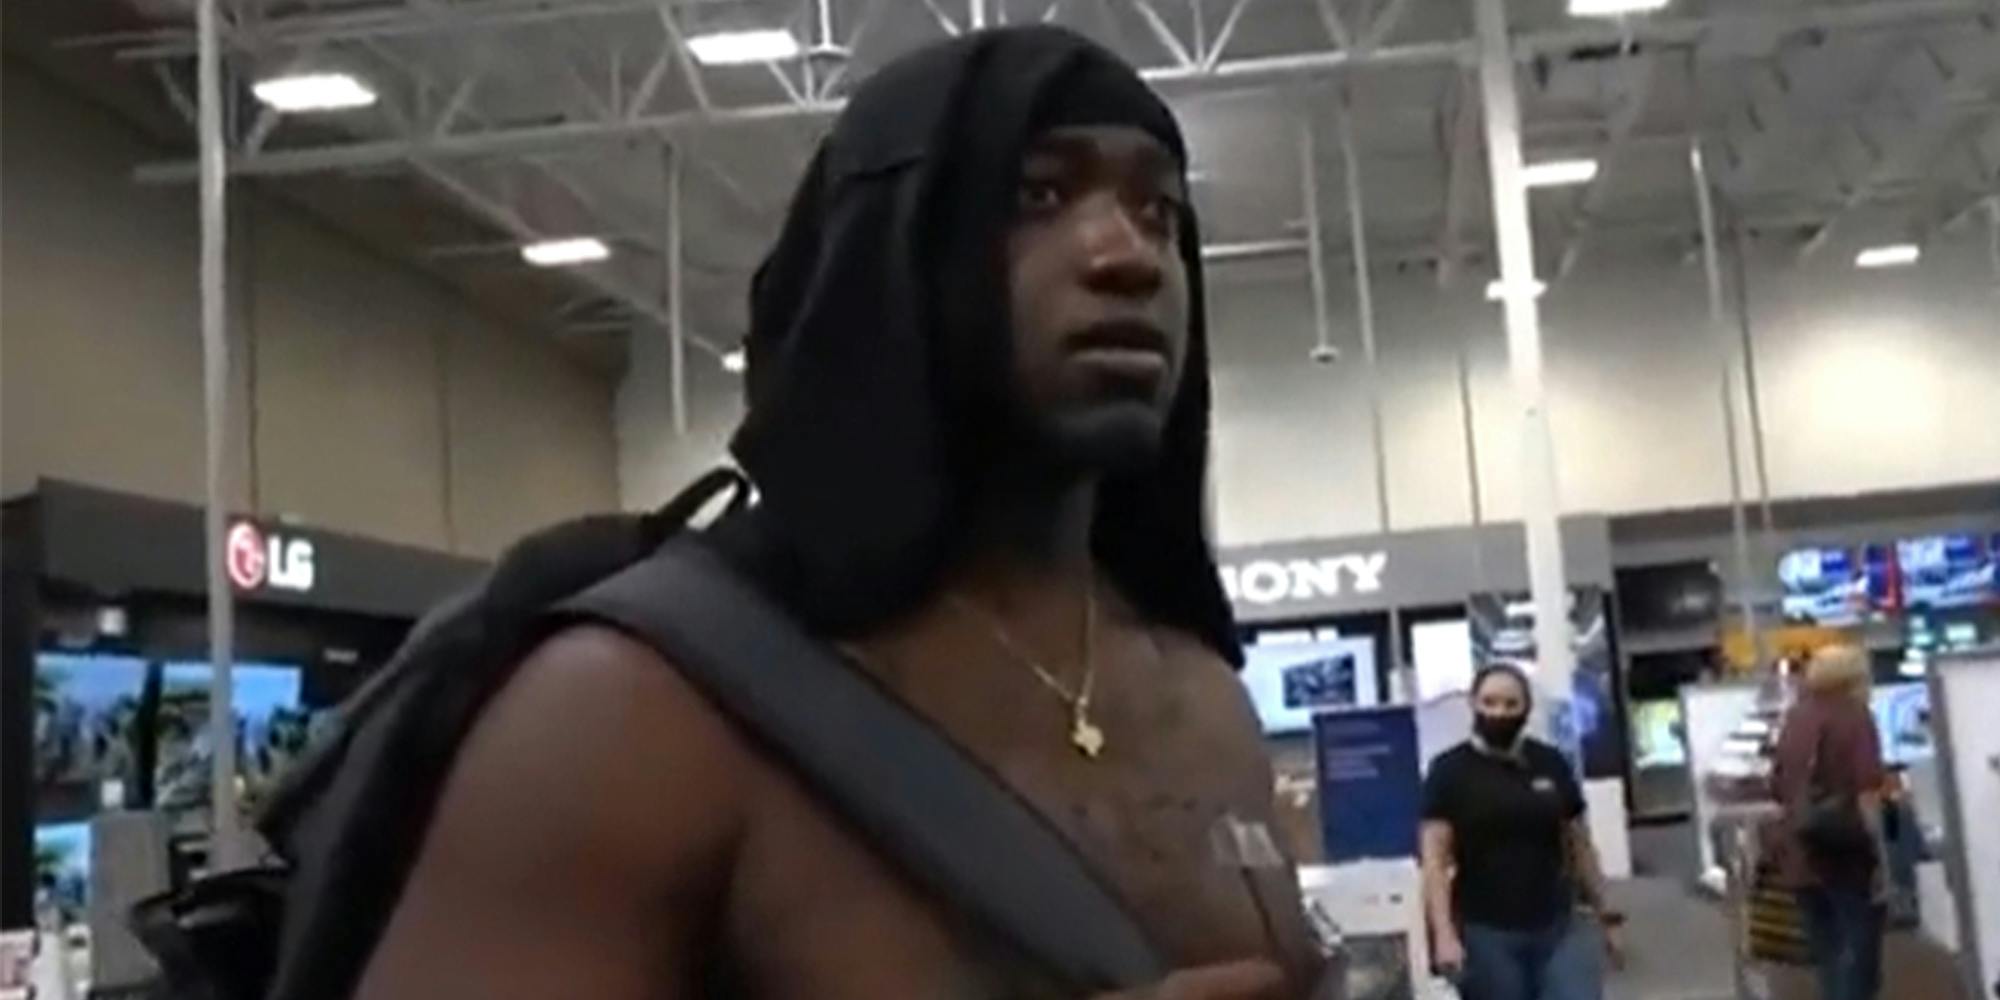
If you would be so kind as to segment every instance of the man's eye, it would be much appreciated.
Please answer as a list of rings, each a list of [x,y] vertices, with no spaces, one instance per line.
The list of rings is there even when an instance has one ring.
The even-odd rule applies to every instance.
[[[1142,215],[1143,221],[1161,231],[1170,232],[1177,228],[1182,205],[1179,200],[1169,195],[1162,194],[1153,197],[1146,202]]]
[[[1054,181],[1035,179],[1024,179],[1020,185],[1018,195],[1019,206],[1024,210],[1033,212],[1048,211],[1059,207],[1063,204],[1064,196],[1061,187]]]

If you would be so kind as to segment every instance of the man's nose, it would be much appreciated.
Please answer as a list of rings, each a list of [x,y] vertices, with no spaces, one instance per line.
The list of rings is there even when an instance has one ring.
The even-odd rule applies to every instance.
[[[1146,298],[1158,292],[1164,280],[1163,253],[1167,251],[1165,241],[1152,233],[1135,216],[1134,211],[1119,198],[1108,194],[1100,194],[1090,198],[1084,206],[1080,223],[1086,254],[1085,284],[1094,291],[1127,298]]]

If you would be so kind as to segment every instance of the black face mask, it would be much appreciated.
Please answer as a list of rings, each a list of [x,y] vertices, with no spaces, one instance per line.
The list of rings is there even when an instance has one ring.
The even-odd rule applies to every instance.
[[[1519,738],[1525,726],[1527,719],[1525,715],[1493,715],[1477,713],[1474,718],[1474,731],[1483,743],[1494,749],[1511,749]]]

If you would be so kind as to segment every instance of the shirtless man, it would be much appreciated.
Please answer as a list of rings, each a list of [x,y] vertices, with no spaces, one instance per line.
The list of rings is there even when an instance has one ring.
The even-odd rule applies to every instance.
[[[737,556],[771,594],[1013,788],[1075,845],[1179,972],[1137,995],[1165,1000],[1260,1000],[1303,996],[1317,971],[1291,866],[1216,857],[1214,833],[1223,822],[1269,831],[1273,784],[1252,712],[1231,670],[1235,637],[1200,527],[1208,400],[1198,249],[1175,122],[1130,69],[1078,37],[1049,28],[972,35],[892,63],[861,88],[820,150],[753,292],[749,414],[733,448],[762,494],[746,520],[759,556]],[[606,627],[573,627],[539,646],[486,711],[461,750],[413,874],[360,985],[369,999],[698,997],[881,998],[1071,996],[910,882],[647,647]]]

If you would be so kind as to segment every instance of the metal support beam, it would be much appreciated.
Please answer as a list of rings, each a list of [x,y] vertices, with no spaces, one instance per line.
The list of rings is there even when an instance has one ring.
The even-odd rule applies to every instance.
[[[713,105],[700,69],[693,57],[670,4],[662,0],[657,8],[667,46],[672,50],[675,61],[681,69],[683,78],[698,108],[705,112],[711,109]],[[634,111],[635,115],[642,113],[639,106],[635,101]]]
[[[194,102],[181,84],[174,76],[169,63],[162,61],[152,64],[153,74],[159,84],[168,103],[187,124],[198,128],[199,114]]]
[[[1752,591],[1753,571],[1745,506],[1739,439],[1739,394],[1733,338],[1725,331],[1726,306],[1721,270],[1718,234],[1711,185],[1699,137],[1689,141],[1689,161],[1701,231],[1701,247],[1708,298],[1710,332],[1717,355],[1719,387],[1729,483],[1736,594],[1741,625],[1757,649],[1761,637]]]
[[[1154,37],[1173,59],[1178,66],[1185,68],[1199,66],[1198,62],[1168,25],[1150,0],[1128,0],[1131,6],[1140,16]]]
[[[1989,253],[1992,266],[1995,289],[2000,291],[2000,196],[1987,203]]]
[[[1234,0],[1222,26],[1215,38],[1213,43],[1202,56],[1202,67],[1211,72],[1221,59],[1234,35],[1242,17],[1254,0]]]
[[[1316,0],[1318,13],[1329,40],[1339,50],[1350,50],[1354,47],[1351,34],[1340,15],[1333,0]]]
[[[476,72],[465,77],[454,90],[432,124],[431,135],[435,138],[441,138],[448,135],[469,104],[484,78],[483,72]]]
[[[763,64],[773,78],[778,82],[791,106],[800,111],[810,111],[815,107],[814,103],[808,100],[804,91],[789,78],[782,66],[772,60]]]
[[[1639,80],[1623,104],[1613,112],[1607,131],[1607,138],[1598,157],[1599,173],[1587,186],[1569,226],[1569,232],[1559,259],[1557,279],[1567,278],[1580,258],[1584,243],[1589,234],[1601,205],[1609,190],[1610,175],[1630,146],[1634,130],[1643,117],[1656,82],[1661,73],[1663,60],[1657,56],[1639,56],[1648,60]],[[1694,72],[1690,50],[1690,80]]]
[[[218,0],[196,0],[199,137],[200,313],[204,382],[205,477],[204,541],[211,671],[209,708],[211,841],[209,870],[223,873],[243,866],[250,859],[242,841],[241,819],[236,794],[236,717],[233,704],[234,602],[228,570],[229,550],[227,535],[230,356],[227,333],[226,243],[227,225],[227,161],[223,121],[224,94]]]
[[[1356,292],[1357,319],[1362,347],[1374,469],[1378,530],[1384,533],[1391,531],[1381,380],[1377,344],[1360,161],[1353,132],[1351,95],[1342,93],[1336,121],[1342,157]]]
[[[1479,104],[1475,98],[1476,78],[1470,74],[1461,74],[1454,89],[1455,97],[1443,139],[1446,153],[1446,172],[1445,213],[1438,245],[1440,261],[1437,273],[1440,287],[1448,287],[1455,281],[1464,256],[1463,231],[1474,195],[1479,135]]]
[[[757,123],[800,116],[838,113],[840,100],[743,107],[720,107],[625,117],[616,120],[498,128],[418,144],[401,139],[338,143],[297,150],[269,151],[231,164],[233,174],[268,176],[371,166],[423,156],[434,158],[492,154],[643,134],[671,134],[680,130]],[[1165,92],[1185,90],[1208,94],[1366,68],[1445,64],[1468,61],[1473,49],[1469,41],[1426,42],[1361,51],[1318,51],[1235,60],[1225,59],[1206,69],[1194,60],[1157,14],[1141,0],[1130,0],[1166,48],[1176,50],[1177,65],[1142,69],[1142,76]],[[1516,42],[1513,58],[1521,60],[1579,45],[1633,41],[1661,44],[1688,41],[1705,32],[1723,35],[1765,24],[1772,16],[1752,10],[1703,18],[1669,19],[1652,18],[1611,27],[1591,25],[1523,35]],[[1799,29],[1861,29],[1973,15],[1987,9],[1987,0],[1871,0],[1847,6],[1789,9],[1784,24]],[[193,180],[193,162],[144,164],[134,172],[141,181]],[[657,0],[637,5],[621,1],[618,10],[657,9]],[[591,0],[575,0],[561,9],[579,6],[581,15],[592,13]]]
[[[1313,352],[1315,356],[1330,355],[1336,350],[1331,339],[1322,216],[1318,187],[1318,174],[1315,127],[1309,118],[1301,123],[1299,142],[1299,166],[1301,178],[1301,194],[1307,230],[1306,240],[1308,253],[1309,280],[1314,312],[1315,343]]]
[[[1218,243],[1204,244],[1201,249],[1201,257],[1204,263],[1215,264],[1289,256],[1309,252],[1309,240],[1292,238],[1232,243]]]
[[[265,107],[259,113],[252,127],[242,141],[242,147],[246,155],[254,155],[262,149],[272,133],[282,121],[282,112],[270,107]]]
[[[1400,24],[1403,16],[1411,5],[1410,0],[1389,0],[1388,5],[1377,15],[1360,41],[1358,46],[1364,51],[1376,49],[1386,42]]]
[[[687,341],[685,301],[683,282],[683,210],[681,157],[670,147],[662,146],[667,173],[666,291],[667,295],[671,401],[673,424],[676,436],[685,437],[689,431],[686,368],[686,349]]]
[[[545,237],[510,208],[434,163],[420,158],[414,162],[415,169],[422,175],[459,200],[466,208],[525,244]],[[660,302],[658,293],[638,289],[601,266],[576,268],[572,272],[577,280],[606,297],[619,301],[639,315],[664,328],[672,327],[672,318]],[[688,344],[719,358],[726,352],[710,341],[690,330],[685,335]]]
[[[1510,368],[1520,418],[1522,511],[1539,668],[1535,680],[1550,707],[1568,704],[1574,667],[1554,451],[1547,410],[1533,245],[1526,191],[1523,183],[1518,95],[1504,0],[1472,0],[1476,23],[1483,109]],[[1568,734],[1551,730],[1558,738],[1568,740]]]
[[[939,6],[938,0],[922,0],[923,5],[927,9],[946,36],[951,37],[956,37],[963,33],[963,28]]]

